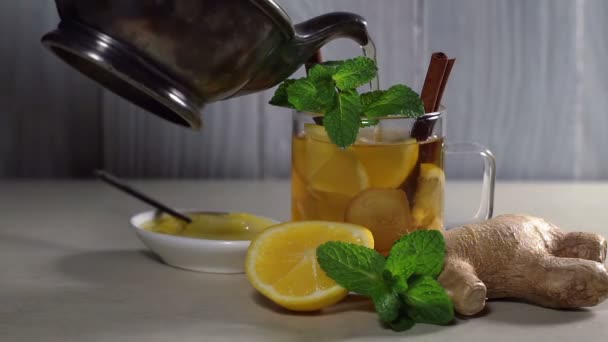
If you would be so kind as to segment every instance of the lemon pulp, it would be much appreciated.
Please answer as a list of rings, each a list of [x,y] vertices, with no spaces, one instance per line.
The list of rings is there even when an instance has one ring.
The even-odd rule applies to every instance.
[[[245,263],[246,273],[250,282],[258,291],[271,300],[288,309],[298,311],[312,311],[324,308],[341,300],[347,295],[348,291],[337,284],[325,274],[317,262],[316,251],[318,246],[328,241],[342,241],[373,248],[374,244],[371,232],[364,227],[352,224],[322,221],[300,221],[283,223],[269,228],[255,238],[249,247]]]

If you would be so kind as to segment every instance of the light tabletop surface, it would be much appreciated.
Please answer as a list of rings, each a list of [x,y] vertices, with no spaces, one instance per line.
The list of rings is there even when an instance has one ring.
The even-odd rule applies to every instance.
[[[148,342],[167,341],[383,341],[397,339],[412,341],[600,341],[608,338],[608,302],[591,309],[568,311],[552,310],[513,301],[491,301],[483,316],[458,320],[451,326],[443,327],[419,324],[408,332],[396,333],[381,327],[368,301],[352,298],[320,313],[310,314],[293,314],[280,309],[258,295],[248,283],[244,275],[221,275],[190,272],[173,268],[162,263],[146,249],[128,228],[128,219],[132,214],[149,209],[144,205],[98,182],[0,181],[0,342],[33,341],[144,341]],[[498,183],[496,194],[495,213],[528,213],[543,217],[569,230],[585,230],[608,235],[607,183],[560,184],[556,183]],[[232,181],[142,181],[133,183],[141,189],[177,207],[245,211],[285,220],[290,216],[289,185],[287,181],[236,182]],[[478,195],[478,187],[466,183],[454,183],[448,190],[448,214],[466,212],[465,203],[471,203]]]

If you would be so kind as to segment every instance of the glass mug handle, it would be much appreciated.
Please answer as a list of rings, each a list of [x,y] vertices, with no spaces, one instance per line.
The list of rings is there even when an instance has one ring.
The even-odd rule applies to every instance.
[[[480,156],[483,162],[483,176],[481,196],[479,207],[476,214],[472,219],[475,221],[488,219],[492,217],[493,213],[494,194],[495,182],[495,174],[496,170],[495,159],[491,151],[484,146],[476,143],[446,143],[445,150],[446,155],[452,155],[475,154]],[[453,224],[448,229],[457,226]]]

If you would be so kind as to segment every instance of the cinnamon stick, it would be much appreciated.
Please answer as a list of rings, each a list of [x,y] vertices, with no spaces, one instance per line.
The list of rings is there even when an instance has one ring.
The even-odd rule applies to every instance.
[[[428,113],[434,110],[443,80],[445,71],[448,64],[448,58],[443,52],[437,52],[432,54],[427,72],[421,94],[421,98],[424,104],[425,112]]]
[[[423,102],[426,113],[434,112],[438,110],[451,71],[456,59],[449,59],[444,53],[438,52],[432,55],[421,94],[421,98]],[[419,160],[409,176],[401,186],[406,192],[408,198],[413,199],[417,190],[418,180],[420,173],[420,163],[437,163],[444,164],[441,156],[440,158],[442,145],[427,143],[421,143],[419,146]],[[411,136],[419,142],[423,142],[427,140],[432,136],[434,127],[437,120],[438,116],[419,117],[412,127]],[[411,199],[409,203],[414,203]]]
[[[437,52],[432,54],[422,90],[421,96],[426,114],[438,110],[452,67],[456,59],[448,59],[447,55],[441,52]],[[412,129],[411,136],[418,141],[425,141],[431,136],[437,117],[433,118],[419,118],[415,123]]]
[[[453,59],[448,59],[445,71],[443,77],[436,100],[435,105],[433,108],[433,112],[438,111],[441,104],[441,100],[446,86],[453,66],[455,61],[454,57]]]

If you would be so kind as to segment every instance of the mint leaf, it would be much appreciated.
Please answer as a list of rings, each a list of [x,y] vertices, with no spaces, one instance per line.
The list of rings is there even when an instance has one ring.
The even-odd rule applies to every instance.
[[[386,92],[387,91],[381,90],[375,90],[377,91],[373,91],[361,94],[361,100],[364,110],[364,111],[373,103],[379,100]]]
[[[404,236],[394,244],[387,259],[385,268],[393,274],[393,276],[406,280],[412,275],[424,275],[436,278],[442,270],[444,261],[446,248],[445,241],[441,232],[434,230],[418,230]]]
[[[399,293],[404,293],[408,288],[407,278],[402,276],[397,275],[397,276],[393,275],[393,273],[386,269],[386,266],[383,272],[383,278],[387,284],[388,284]]]
[[[289,101],[295,109],[302,111],[318,113],[324,112],[333,104],[336,93],[332,80],[321,80],[314,82],[311,80],[303,78],[295,81],[287,87],[287,94]]]
[[[340,147],[344,148],[355,142],[359,130],[361,107],[361,102],[356,90],[340,92],[334,101],[334,106],[328,111],[325,114],[323,122],[331,141]]]
[[[361,94],[363,107],[363,111],[368,118],[374,118],[391,115],[403,115],[414,118],[418,117],[424,114],[424,107],[419,95],[410,88],[404,85],[395,85],[385,91],[377,91]]]
[[[408,316],[412,318],[415,322],[433,324],[446,324],[453,320],[454,316],[453,304],[446,292],[436,280],[428,276],[422,276],[411,282],[408,290],[405,295],[405,301],[408,306]]]
[[[385,264],[385,258],[375,250],[358,245],[342,242],[331,241],[323,244],[318,247],[316,252],[318,262],[322,269],[337,283],[350,291],[366,296],[370,296],[382,290],[384,284],[381,273]]]
[[[389,325],[391,329],[398,332],[408,330],[414,326],[415,324],[414,320],[413,320],[404,313],[401,313],[399,317],[394,321],[389,323]]]
[[[356,58],[345,60],[342,64],[337,67],[333,78],[338,88],[342,90],[354,89],[371,81],[377,75],[377,67],[375,63],[372,59],[365,57],[356,57]]]
[[[288,99],[295,109],[303,111],[308,111],[315,112],[321,109],[321,105],[317,97],[317,90],[313,82],[307,79],[299,79],[291,83],[287,88]]]
[[[313,81],[315,85],[317,92],[317,99],[321,104],[322,108],[320,112],[324,113],[331,109],[335,103],[335,99],[337,98],[338,94],[335,84],[331,78],[327,78],[325,79],[318,79]]]
[[[323,64],[317,64],[309,70],[308,77],[314,82],[321,80],[330,80],[333,82],[332,76],[335,74],[337,68]]]
[[[384,286],[377,287],[372,295],[372,299],[377,313],[378,313],[380,320],[385,323],[389,323],[394,321],[398,318],[401,305],[401,302],[398,293],[388,286],[384,285]]]
[[[403,292],[409,288],[408,280],[414,273],[416,266],[416,257],[408,255],[395,255],[394,257],[392,252],[387,259],[385,270],[393,275],[393,279],[394,286],[399,292]]]
[[[332,76],[335,71],[331,68],[318,63],[317,65],[310,69],[308,77],[313,83],[315,87],[317,100],[318,100],[322,107],[321,112],[326,112],[333,106],[337,92]]]
[[[269,104],[277,106],[285,107],[294,109],[294,107],[288,100],[287,88],[297,80],[294,79],[289,79],[282,82],[276,90],[275,93],[269,102]]]

